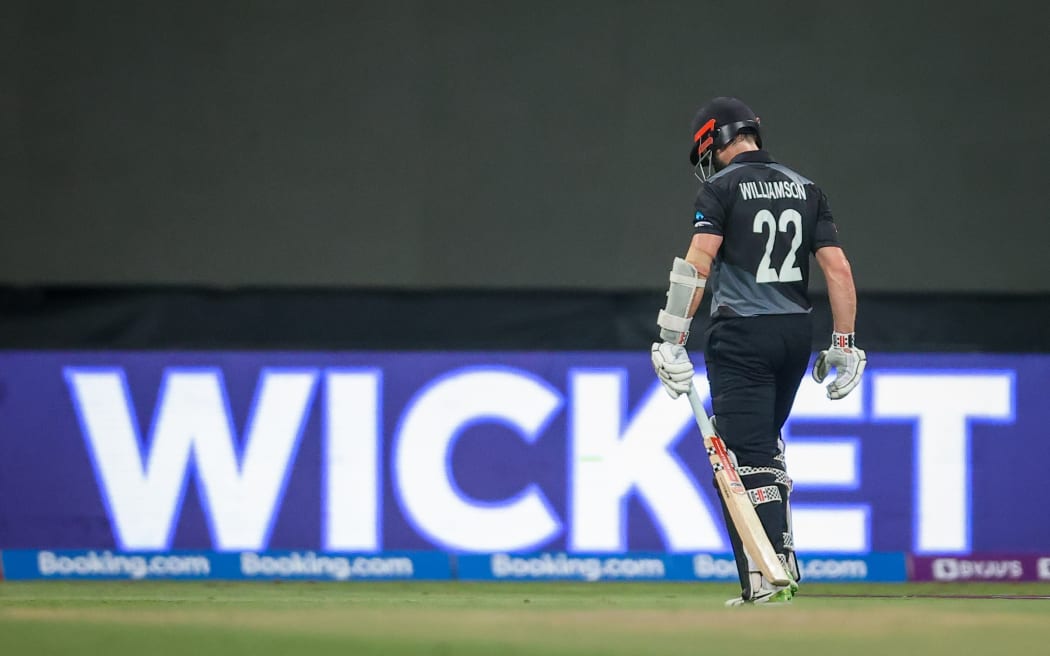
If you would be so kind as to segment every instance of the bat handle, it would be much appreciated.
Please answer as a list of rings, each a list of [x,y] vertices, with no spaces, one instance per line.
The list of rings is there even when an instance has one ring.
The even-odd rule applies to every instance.
[[[708,417],[707,412],[696,390],[695,386],[691,385],[687,394],[688,399],[692,408],[698,427],[704,437],[715,435],[714,429]]]

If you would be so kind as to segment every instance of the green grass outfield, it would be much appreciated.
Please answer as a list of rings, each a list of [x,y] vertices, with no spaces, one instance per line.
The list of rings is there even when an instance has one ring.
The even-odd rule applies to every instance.
[[[149,655],[245,654],[253,656],[335,654],[342,656],[420,654],[509,656],[515,654],[772,654],[776,655],[1037,654],[1050,653],[1050,599],[929,597],[924,595],[1050,595],[1048,584],[876,585],[808,585],[791,606],[724,609],[721,603],[735,592],[730,584],[626,583],[296,583],[64,582],[0,582],[0,652],[3,656],[60,654]]]

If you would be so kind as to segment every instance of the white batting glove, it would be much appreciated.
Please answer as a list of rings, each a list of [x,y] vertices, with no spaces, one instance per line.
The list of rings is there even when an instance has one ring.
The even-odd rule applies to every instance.
[[[813,367],[812,374],[813,379],[819,383],[823,382],[828,375],[831,368],[836,368],[836,377],[827,387],[827,395],[829,399],[835,400],[843,398],[848,394],[860,383],[861,377],[866,366],[866,352],[854,345],[855,333],[843,333],[833,332],[831,348],[820,352]]]
[[[684,346],[663,342],[654,342],[651,351],[654,369],[665,390],[672,399],[677,399],[679,395],[688,393],[694,374],[694,368]]]

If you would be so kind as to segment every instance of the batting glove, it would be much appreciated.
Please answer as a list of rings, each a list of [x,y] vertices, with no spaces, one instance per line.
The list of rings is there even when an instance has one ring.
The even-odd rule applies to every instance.
[[[833,332],[831,348],[820,352],[813,367],[812,376],[817,383],[822,383],[828,375],[832,367],[836,370],[836,377],[827,387],[827,395],[829,399],[835,400],[843,398],[853,390],[859,383],[866,365],[866,352],[854,345],[855,333],[843,333]]]
[[[651,352],[654,369],[665,390],[672,399],[676,399],[679,395],[688,393],[694,374],[694,368],[684,347],[667,342],[657,342],[652,344]]]

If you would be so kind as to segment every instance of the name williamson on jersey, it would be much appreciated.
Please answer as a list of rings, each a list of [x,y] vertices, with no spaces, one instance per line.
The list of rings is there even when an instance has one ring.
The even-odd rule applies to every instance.
[[[806,192],[804,186],[790,181],[777,181],[773,182],[761,181],[740,182],[739,190],[743,200],[762,199],[773,199],[790,198],[806,200]]]

